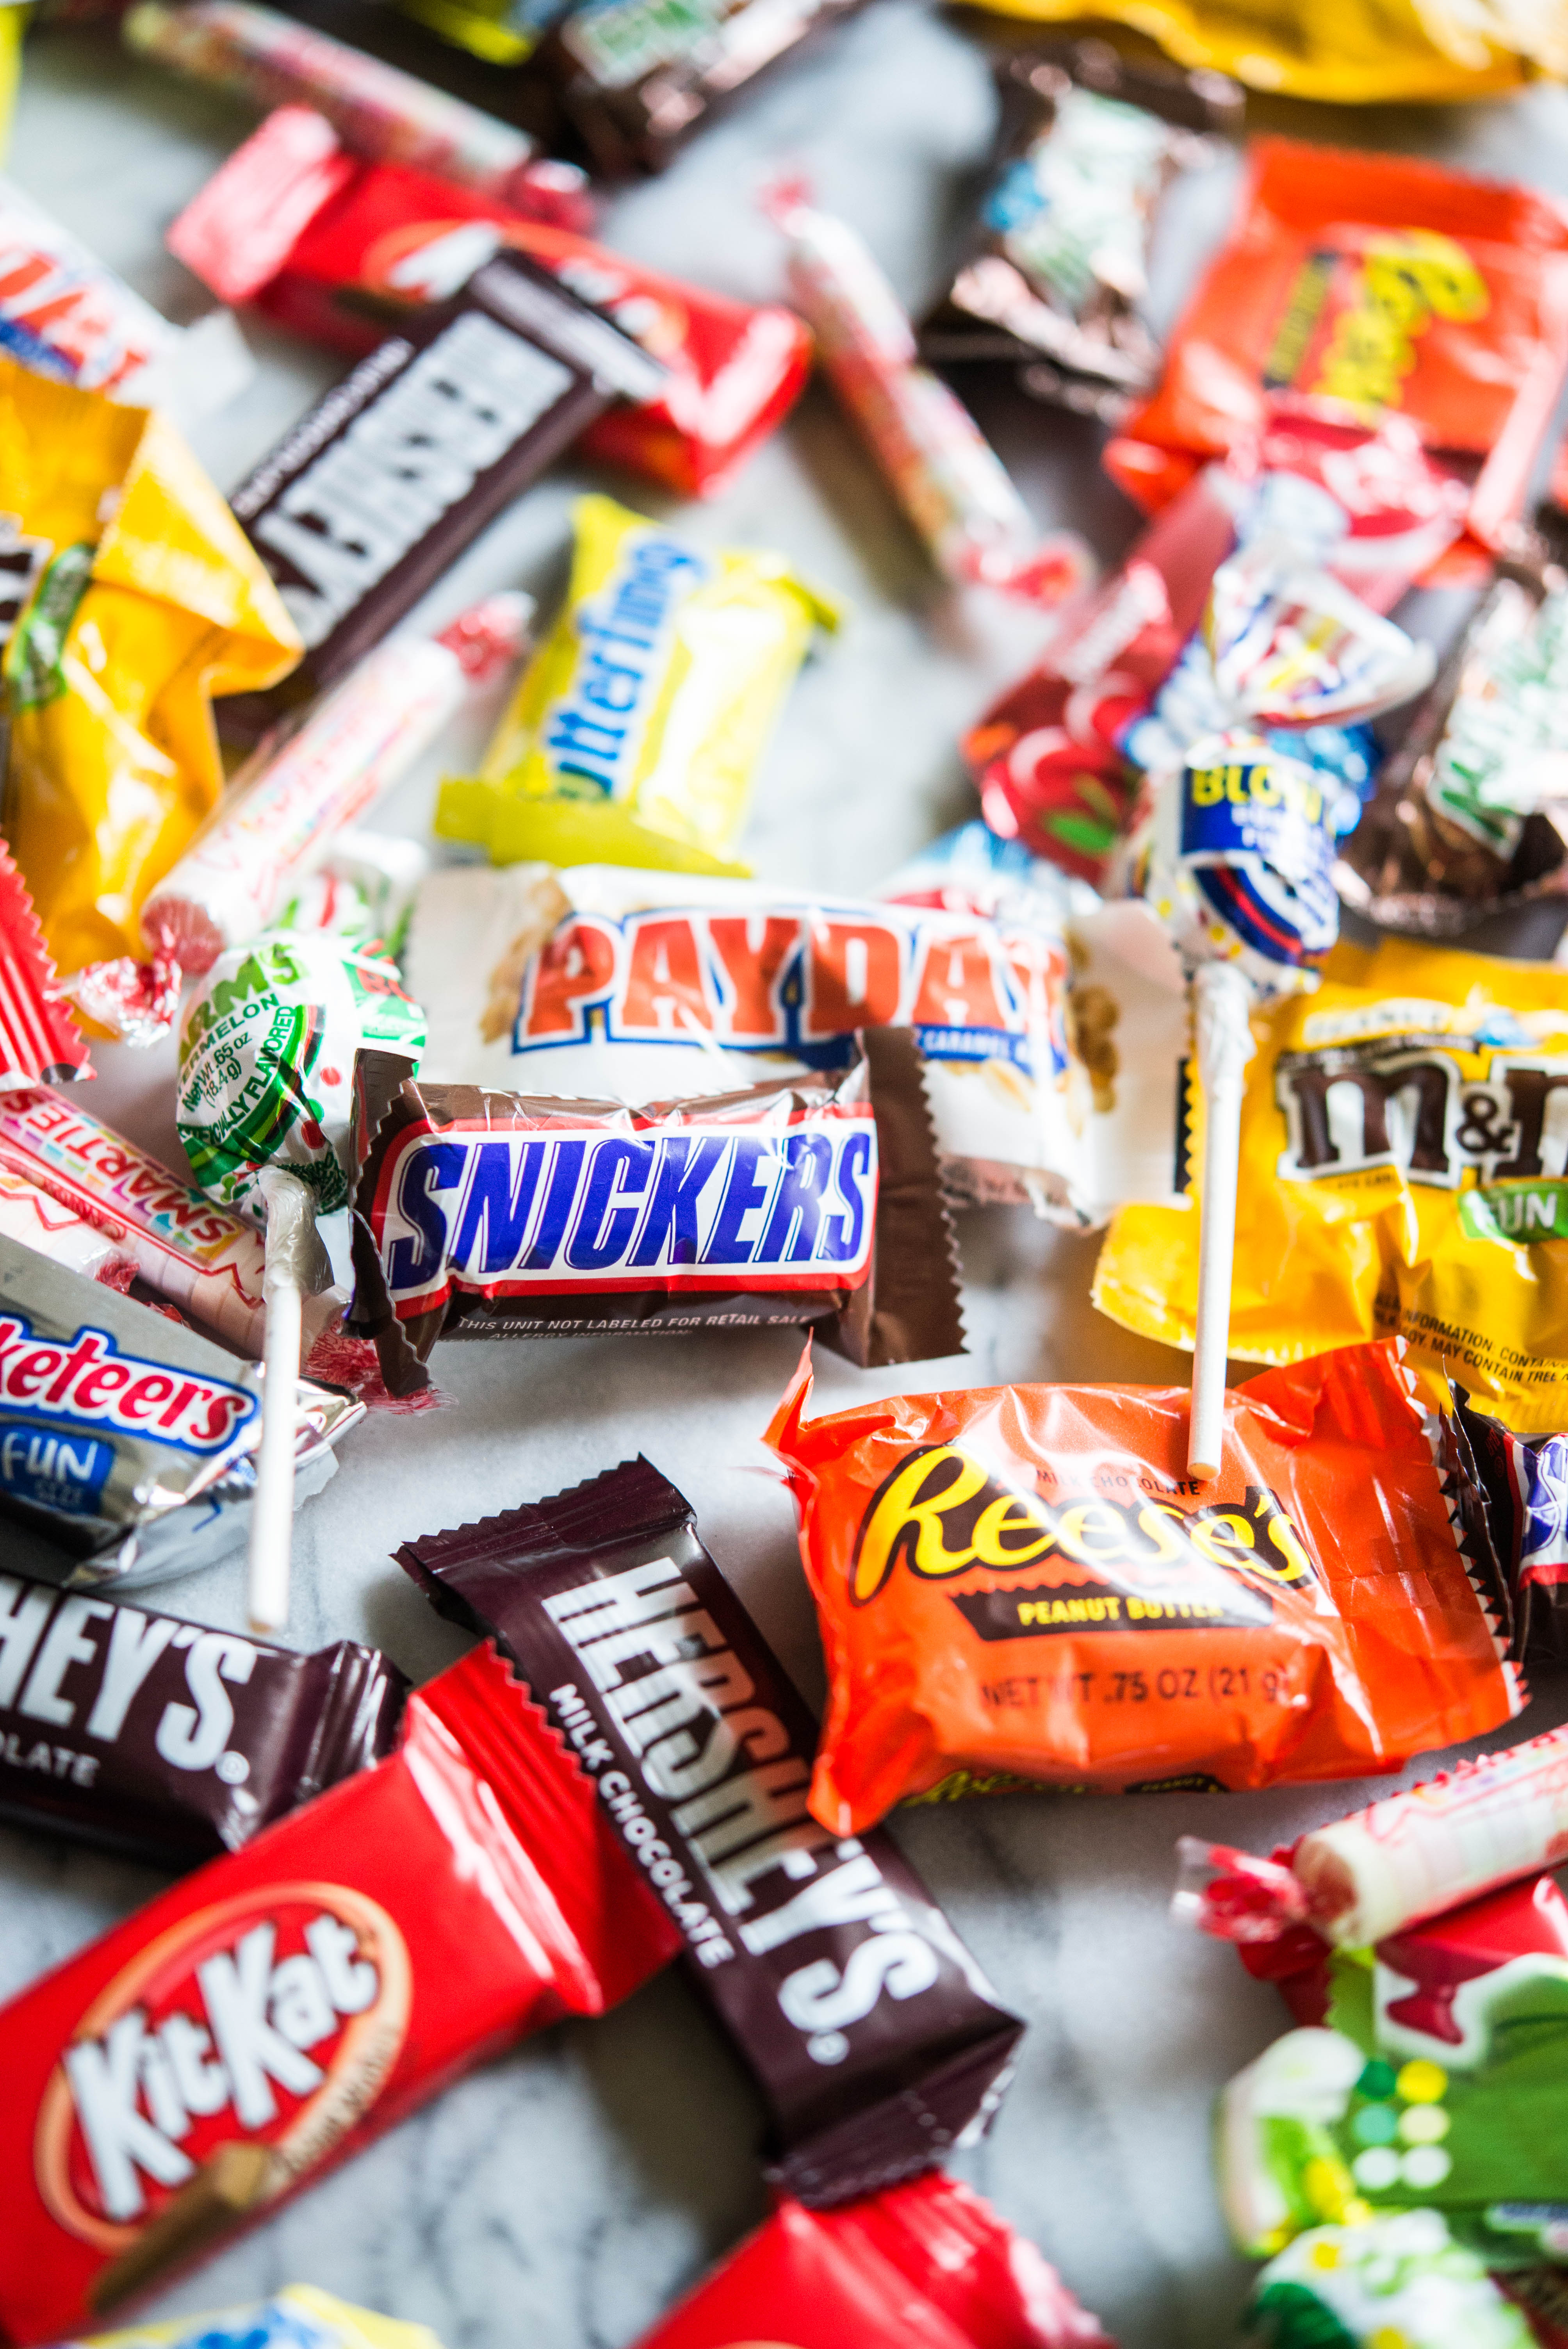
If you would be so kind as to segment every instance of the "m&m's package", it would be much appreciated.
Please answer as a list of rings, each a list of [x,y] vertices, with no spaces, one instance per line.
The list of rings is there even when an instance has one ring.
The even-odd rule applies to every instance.
[[[1202,462],[1263,428],[1270,411],[1331,402],[1370,424],[1388,409],[1408,416],[1429,449],[1445,453],[1470,485],[1469,533],[1488,547],[1521,512],[1533,462],[1557,403],[1568,355],[1568,212],[1553,198],[1408,158],[1336,151],[1281,139],[1258,140],[1233,228],[1171,338],[1161,386],[1107,450],[1106,462],[1124,490],[1149,509],[1165,502]]]
[[[1036,1785],[1100,1792],[1202,1786],[1240,1788],[1379,1772],[1511,1719],[1522,1702],[1518,1675],[1502,1652],[1494,1563],[1477,1526],[1472,1487],[1449,1431],[1419,1412],[1388,1349],[1363,1347],[1260,1378],[1229,1400],[1222,1474],[1199,1488],[1186,1473],[1186,1390],[1024,1385],[889,1398],[809,1423],[810,1366],[799,1372],[765,1437],[788,1471],[801,1516],[801,1550],[828,1651],[830,1695],[810,1798],[815,1816],[850,1835],[902,1800]]]
[[[1243,1111],[1230,1347],[1233,1358],[1279,1363],[1398,1332],[1434,1400],[1450,1377],[1484,1411],[1524,1436],[1558,1432],[1568,1347],[1568,974],[1552,967],[1387,941],[1375,949],[1337,947],[1317,990],[1256,1014]],[[1181,1200],[1123,1207],[1111,1224],[1095,1276],[1094,1302],[1124,1325],[1185,1348],[1193,1344],[1198,1255],[1195,1219]],[[1194,1140],[1201,1152],[1202,1102],[1193,1097]]]

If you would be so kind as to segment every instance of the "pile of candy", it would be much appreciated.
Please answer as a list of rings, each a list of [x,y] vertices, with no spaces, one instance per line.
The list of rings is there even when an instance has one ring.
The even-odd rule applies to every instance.
[[[648,171],[850,1],[400,0],[359,47],[248,0],[46,0],[44,10],[235,104],[233,150],[167,233],[218,307],[175,327],[17,186],[0,186],[0,1819],[145,1860],[178,1879],[0,2012],[0,2342],[439,2349],[427,2332],[294,2285],[260,2308],[103,2335],[125,2311],[521,2034],[604,2012],[677,1958],[760,2096],[773,2215],[648,2335],[642,2349],[1112,2349],[1052,2267],[945,2167],[999,2108],[1023,2031],[882,1823],[898,1805],[1036,1789],[1113,1794],[1367,1778],[1502,1730],[1568,1647],[1568,967],[1470,951],[1476,925],[1568,890],[1568,590],[1540,492],[1568,367],[1568,208],[1435,163],[1255,138],[1229,230],[1162,342],[1150,293],[1166,199],[1236,145],[1246,109],[1204,8],[1138,9],[1181,67],[1088,43],[997,49],[997,147],[961,256],[917,323],[859,233],[790,175],[747,191],[788,298],[760,305],[677,279],[596,241],[594,174]],[[1390,1796],[1266,1857],[1185,1838],[1176,1917],[1234,1941],[1295,2023],[1219,2099],[1218,2193],[1237,2248],[1264,2266],[1243,2323],[1253,2349],[1523,2349],[1568,2342],[1568,1732],[1553,1731]],[[829,1669],[820,1727],[698,1534],[693,1507],[646,1457],[474,1521],[455,1490],[396,1561],[478,1644],[418,1688],[373,1646],[286,1647],[295,1522],[374,1412],[438,1413],[448,1345],[799,1328],[863,1371],[962,1354],[965,1211],[984,1204],[1103,1234],[1093,1302],[1126,1328],[1192,1352],[1191,1389],[1074,1383],[905,1391],[812,1419],[810,1347],[760,1439],[784,1466]],[[789,413],[815,362],[965,628],[1034,621],[1038,657],[964,732],[979,815],[858,897],[750,872],[752,783],[803,663],[857,658],[842,609],[779,552],[693,535],[671,502],[720,492]],[[1430,1],[1410,23],[1343,1],[1304,33],[1283,5],[1260,12],[1308,95],[1489,90],[1568,62],[1551,10]],[[430,630],[415,606],[568,450],[608,468],[627,496],[582,496],[558,608],[508,587]],[[340,355],[342,375],[225,500],[183,437],[253,367],[236,305]],[[1147,523],[1109,577],[1075,533],[1042,527],[976,419],[1016,402],[1041,435],[1104,427],[1103,462]],[[177,1173],[95,1112],[89,1061],[177,1040]],[[365,827],[458,717],[505,691],[488,750],[439,785],[428,842]],[[141,1609],[125,1592],[246,1552],[248,1633]],[[1269,41],[1255,27],[1238,69],[1269,85]]]

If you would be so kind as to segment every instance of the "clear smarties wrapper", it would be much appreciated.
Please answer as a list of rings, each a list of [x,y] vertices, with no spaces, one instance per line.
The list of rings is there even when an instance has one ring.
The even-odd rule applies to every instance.
[[[885,1024],[909,1027],[920,1049],[938,1150],[953,1190],[968,1199],[1027,1201],[1063,1223],[1087,1219],[1084,1144],[1089,1093],[1067,1018],[1069,962],[1057,895],[1034,878],[987,890],[984,903],[915,875],[910,900],[862,901],[813,898],[738,879],[605,867],[518,867],[500,874],[465,867],[434,874],[421,891],[409,936],[407,971],[429,1019],[428,1067],[478,1083],[641,1102],[847,1064],[857,1029]]]
[[[770,2178],[810,2205],[834,2205],[934,2167],[954,2147],[978,2139],[1005,2089],[1020,2031],[891,1838],[881,1831],[838,1841],[806,1813],[815,1723],[698,1537],[691,1505],[641,1456],[556,1496],[401,1547],[397,1559],[440,1611],[497,1639],[683,1933],[693,1982],[738,2045],[768,2100]]]
[[[1017,1386],[890,1399],[809,1423],[810,1367],[803,1364],[764,1439],[786,1464],[801,1516],[801,1551],[827,1648],[831,1693],[811,1794],[813,1816],[849,1835],[905,1799],[1037,1785],[1085,1792],[1264,1784],[1368,1775],[1509,1720],[1523,1703],[1518,1674],[1502,1651],[1501,1592],[1462,1464],[1441,1429],[1425,1423],[1387,1349],[1360,1348],[1265,1376],[1228,1400],[1222,1474],[1200,1490],[1185,1475],[1189,1396],[1184,1390]]]

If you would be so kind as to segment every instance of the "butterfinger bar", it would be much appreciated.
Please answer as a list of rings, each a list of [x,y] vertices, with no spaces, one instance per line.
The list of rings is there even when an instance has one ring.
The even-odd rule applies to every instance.
[[[15,2349],[86,2331],[98,2312],[156,2285],[407,2116],[462,2071],[563,2014],[599,2014],[672,1957],[679,1940],[537,1710],[490,1648],[481,1648],[410,1697],[399,1751],[181,1882],[47,1975],[0,2013],[0,2334]]]
[[[690,1504],[641,1457],[553,1498],[402,1547],[397,1557],[440,1611],[497,1638],[580,1765],[606,1817],[681,1928],[692,1978],[754,2074],[769,2106],[770,2178],[809,2203],[833,2204],[931,2168],[981,2135],[1006,2085],[1022,2024],[1005,2009],[891,1837],[881,1830],[841,1839],[818,1826],[805,1808],[817,1731],[810,1715],[699,1538]]]
[[[391,1751],[407,1686],[401,1674],[378,1651],[346,1640],[305,1656],[242,1636],[0,1574],[0,1818],[70,1836],[178,1870],[241,1847],[278,1817]],[[0,1453],[20,1440],[0,1433]]]

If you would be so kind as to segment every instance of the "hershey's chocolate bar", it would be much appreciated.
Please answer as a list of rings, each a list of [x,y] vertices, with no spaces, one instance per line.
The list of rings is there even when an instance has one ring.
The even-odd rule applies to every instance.
[[[577,299],[545,271],[515,254],[500,254],[476,272],[459,297],[385,340],[303,419],[232,497],[232,508],[280,590],[307,647],[302,667],[268,693],[225,697],[215,705],[220,729],[240,740],[254,739],[283,712],[334,684],[396,624],[482,529],[618,396],[643,401],[657,395],[665,371],[600,314]]]
[[[697,1536],[691,1505],[643,1457],[553,1498],[402,1547],[396,1555],[440,1611],[497,1638],[590,1779],[625,1845],[682,1931],[693,1976],[758,2079],[770,2108],[770,2176],[806,2203],[833,2204],[932,2168],[982,2132],[1006,2085],[1021,2031],[885,1830],[841,1838],[818,1825],[806,1809],[817,1726]]]
[[[0,1820],[48,1828],[181,1870],[242,1846],[264,1826],[393,1750],[407,1683],[379,1651],[346,1640],[305,1656],[253,1639],[6,1574],[0,1575]]]

